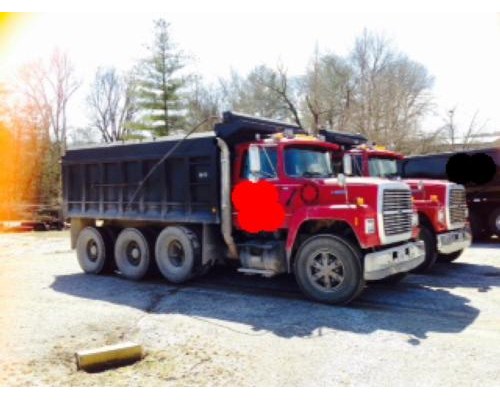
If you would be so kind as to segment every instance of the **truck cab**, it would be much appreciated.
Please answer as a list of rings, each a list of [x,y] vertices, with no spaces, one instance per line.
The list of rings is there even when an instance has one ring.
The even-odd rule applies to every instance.
[[[422,272],[429,271],[436,261],[445,262],[450,262],[458,258],[461,254],[471,243],[471,236],[468,224],[468,211],[465,196],[465,188],[461,185],[444,180],[418,179],[403,179],[410,186],[414,203],[418,211],[420,226],[420,238],[424,241],[426,248],[426,257],[424,261],[416,270]],[[400,154],[380,146],[362,144],[352,148],[345,153],[344,160],[348,165],[349,172],[354,176],[368,176],[395,179],[400,179],[399,164],[405,158]]]
[[[412,203],[410,189],[405,183],[377,178],[345,177],[339,164],[334,162],[342,153],[340,146],[328,142],[320,137],[301,133],[296,134],[286,130],[235,145],[234,152],[232,190],[237,190],[239,184],[269,182],[276,188],[278,201],[284,211],[284,217],[280,226],[271,232],[249,233],[240,222],[238,209],[233,212],[234,235],[239,249],[239,257],[242,262],[241,272],[261,274],[268,276],[285,272],[294,273],[302,289],[312,297],[323,301],[338,296],[336,287],[345,281],[356,282],[400,278],[421,263],[425,256],[422,242],[418,240],[418,218],[416,209]],[[351,286],[350,291],[343,295],[347,298],[360,290],[360,286]],[[334,267],[337,263],[343,267]]]

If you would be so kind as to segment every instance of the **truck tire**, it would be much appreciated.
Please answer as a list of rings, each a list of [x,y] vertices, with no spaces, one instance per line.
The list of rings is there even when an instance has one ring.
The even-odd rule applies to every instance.
[[[500,207],[498,207],[491,213],[488,219],[489,219],[489,226],[491,234],[493,234],[499,237],[500,237]]]
[[[91,227],[87,226],[78,235],[76,246],[77,259],[83,271],[88,274],[100,274],[104,272],[110,272],[113,265],[113,246],[112,241],[107,232],[102,228]]]
[[[472,235],[474,241],[485,239],[488,235],[488,230],[484,227],[489,224],[484,222],[484,218],[476,213],[475,212],[471,212],[470,218],[469,218]]]
[[[427,273],[431,270],[437,259],[438,254],[437,251],[436,237],[431,229],[426,225],[421,225],[419,239],[423,241],[425,246],[425,258],[423,262],[419,266],[412,270],[412,272],[421,273]]]
[[[117,267],[122,276],[131,280],[140,280],[148,273],[153,255],[153,249],[148,240],[146,233],[134,228],[126,228],[120,232],[116,241],[114,248],[114,254]]]
[[[300,246],[295,259],[294,270],[297,283],[305,295],[314,300],[329,304],[345,304],[353,300],[361,291],[364,287],[363,271],[360,258],[347,242],[334,235],[318,235],[307,240]]]
[[[437,261],[443,263],[449,263],[454,261],[458,258],[460,257],[463,252],[463,250],[460,250],[455,252],[447,254],[438,254]]]
[[[191,230],[187,228],[178,226],[171,226],[166,228],[161,232],[156,241],[155,250],[156,261],[160,272],[167,280],[173,283],[183,283],[196,276],[196,270],[201,262],[201,247],[197,235]]]

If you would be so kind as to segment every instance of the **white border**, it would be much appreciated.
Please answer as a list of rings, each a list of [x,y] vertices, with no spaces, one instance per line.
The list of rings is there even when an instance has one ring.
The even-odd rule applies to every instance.
[[[0,10],[5,11],[60,12],[83,11],[112,12],[149,12],[154,11],[191,13],[196,12],[206,13],[241,12],[282,13],[365,12],[375,13],[388,12],[437,12],[441,13],[458,12],[495,12],[500,11],[500,3],[496,0],[477,0],[473,2],[465,0],[444,0],[440,1],[430,0],[422,0],[409,2],[394,0],[379,0],[375,1],[365,0],[334,1],[316,0],[247,0],[243,1],[231,0],[143,0],[139,1],[125,0],[121,1],[83,0],[66,1],[62,0],[0,0]]]

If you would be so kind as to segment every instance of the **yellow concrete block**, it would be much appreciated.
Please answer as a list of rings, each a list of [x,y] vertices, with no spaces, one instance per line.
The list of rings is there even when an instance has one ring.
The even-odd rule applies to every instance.
[[[130,364],[141,359],[143,356],[142,346],[131,342],[126,342],[93,349],[80,351],[75,353],[77,365],[78,369],[82,369],[88,371],[102,370],[107,368]]]

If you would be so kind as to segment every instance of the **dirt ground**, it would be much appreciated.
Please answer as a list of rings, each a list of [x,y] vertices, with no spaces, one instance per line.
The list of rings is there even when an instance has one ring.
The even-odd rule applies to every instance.
[[[143,282],[129,282],[117,276],[89,276],[81,273],[74,252],[69,249],[69,232],[0,234],[0,385],[87,385],[91,386],[128,385],[382,385],[500,385],[500,242],[480,243],[467,250],[457,262],[449,265],[437,265],[432,275],[411,275],[398,285],[371,284],[358,301],[346,307],[325,306],[304,300],[290,276],[271,279],[245,276],[218,268],[203,279],[186,286],[172,286],[157,277]],[[133,365],[99,373],[76,371],[74,352],[122,341],[134,341],[143,345],[147,353],[143,360]]]

